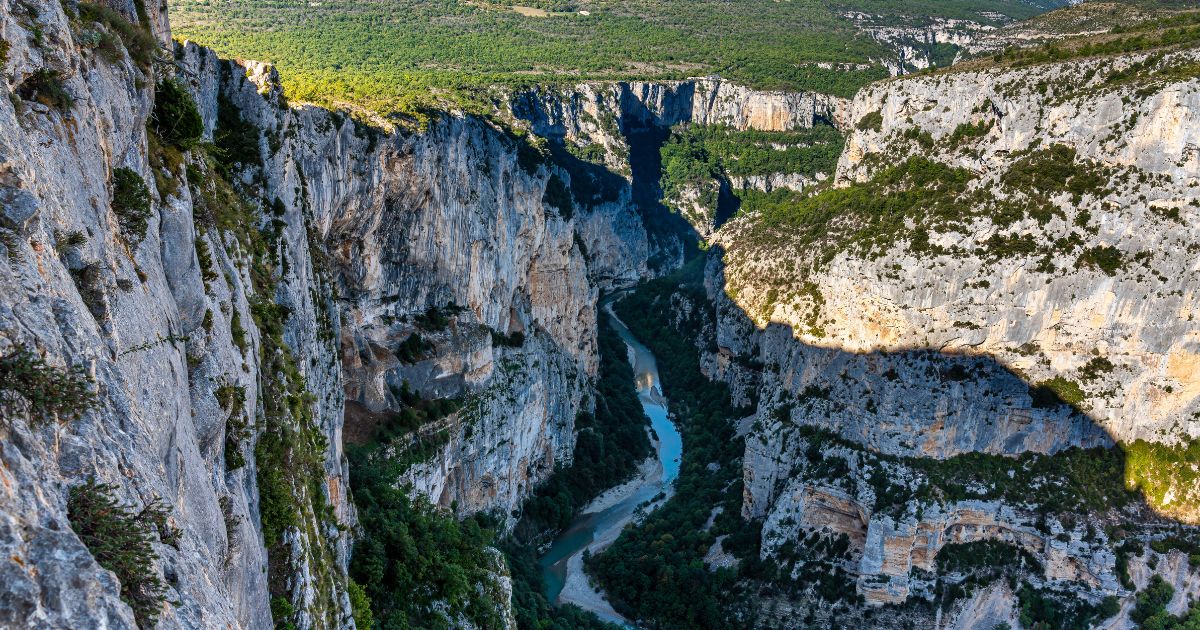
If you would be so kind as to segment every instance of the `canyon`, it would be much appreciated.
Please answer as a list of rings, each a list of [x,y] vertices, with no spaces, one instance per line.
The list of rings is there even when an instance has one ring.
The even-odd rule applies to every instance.
[[[706,321],[693,339],[705,377],[728,388],[744,417],[728,418],[746,447],[733,464],[741,469],[739,519],[762,534],[756,560],[786,566],[785,584],[804,573],[790,556],[812,536],[846,540],[844,554],[821,561],[847,576],[853,608],[767,593],[747,603],[759,627],[856,618],[968,628],[1020,623],[1018,589],[999,579],[935,612],[911,604],[942,597],[938,552],[950,545],[999,541],[1029,554],[1041,569],[1023,577],[1034,587],[1096,606],[1108,596],[1120,602],[1105,627],[1130,628],[1138,594],[1158,575],[1174,588],[1166,610],[1181,615],[1200,594],[1200,568],[1184,549],[1152,544],[1195,533],[1200,502],[1196,462],[1155,461],[1110,483],[1134,496],[1107,494],[1096,524],[1005,486],[1013,478],[1029,493],[1075,479],[1054,466],[1076,453],[1171,452],[1200,439],[1195,276],[1200,208],[1200,58],[1194,49],[898,77],[866,86],[854,98],[752,89],[716,78],[578,83],[507,90],[490,114],[438,111],[422,124],[373,126],[348,113],[287,101],[274,66],[226,59],[195,43],[172,41],[165,13],[129,1],[89,21],[81,5],[14,2],[0,11],[6,98],[0,107],[0,358],[35,356],[49,369],[78,375],[95,394],[89,404],[44,413],[5,371],[0,428],[0,626],[145,628],[113,572],[102,567],[73,527],[72,487],[94,478],[131,510],[167,506],[152,547],[163,586],[157,627],[355,628],[349,565],[359,527],[348,457],[417,401],[452,401],[449,411],[388,441],[383,458],[403,462],[399,486],[457,520],[489,515],[501,535],[515,529],[526,501],[574,456],[581,416],[596,413],[601,295],[672,275],[701,258],[704,300],[677,293],[663,319]],[[846,140],[837,163],[817,173],[774,171],[693,181],[678,198],[661,198],[659,151],[679,130],[694,126],[770,134],[831,127]],[[819,227],[765,210],[724,216],[704,190],[889,195],[935,169],[959,186],[910,208],[882,236],[848,219]],[[198,139],[173,146],[163,125],[162,81],[174,77],[199,115]],[[487,583],[473,584],[505,628],[517,627],[511,570],[495,549]],[[992,481],[948,492],[938,466],[976,455],[1000,471]],[[118,198],[135,176],[148,207],[139,229]],[[740,566],[719,540],[704,555],[709,571]],[[122,23],[146,27],[155,53],[140,58]],[[483,627],[448,602],[438,620],[451,627]],[[1065,168],[1081,174],[1046,183],[1038,174]]]

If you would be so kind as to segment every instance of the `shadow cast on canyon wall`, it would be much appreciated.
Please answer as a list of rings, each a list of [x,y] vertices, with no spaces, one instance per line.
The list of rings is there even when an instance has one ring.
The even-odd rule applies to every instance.
[[[760,329],[743,309],[724,294],[723,273],[709,277],[722,283],[708,292],[717,316],[745,346],[740,353],[728,347],[716,348],[741,369],[759,372],[760,378],[775,382],[801,399],[820,402],[814,405],[836,426],[826,426],[875,449],[941,458],[972,451],[1010,455],[1027,450],[1049,454],[1068,447],[1112,446],[1116,441],[1083,408],[1067,400],[1052,386],[1028,383],[1016,372],[989,355],[967,355],[925,346],[858,352],[831,345],[814,345],[798,340],[791,325],[773,321]],[[724,251],[718,246],[709,250],[709,265],[722,265]],[[913,436],[906,445],[903,434]]]
[[[830,346],[807,344],[796,339],[790,326],[775,321],[758,330],[750,316],[724,295],[723,274],[717,274],[722,286],[707,291],[714,313],[749,339],[750,348],[718,348],[714,338],[712,351],[725,356],[740,372],[729,377],[746,380],[752,392],[765,379],[773,381],[813,410],[799,415],[803,422],[828,429],[871,449],[941,459],[971,452],[1013,456],[1026,451],[1052,454],[1070,447],[1120,447],[1115,438],[1080,405],[1064,398],[1062,390],[1047,383],[1030,383],[1017,372],[991,356],[949,353],[933,347],[909,347],[863,353]],[[619,84],[619,129],[629,145],[631,195],[658,261],[651,267],[664,274],[699,255],[700,234],[681,216],[662,202],[660,150],[674,124],[691,120],[697,95],[695,84],[687,82],[671,85]],[[737,198],[725,183],[720,191],[714,227],[718,227],[739,211]],[[550,119],[531,101],[528,108],[531,121]],[[716,247],[709,251],[710,264],[720,265],[725,252]]]
[[[1166,509],[1152,501],[1141,469],[1131,469],[1130,445],[1120,441],[1079,402],[1067,399],[1053,380],[1034,383],[993,356],[949,352],[935,347],[908,347],[860,352],[829,345],[814,345],[797,339],[793,326],[773,320],[762,328],[724,292],[723,249],[715,246],[707,252],[706,291],[715,317],[714,330],[723,322],[725,338],[709,340],[708,350],[728,360],[723,375],[726,380],[769,394],[782,391],[792,395],[792,400],[758,401],[758,418],[766,417],[764,403],[774,406],[782,402],[794,405],[791,421],[830,431],[871,451],[911,457],[942,459],[974,453],[1013,457],[1029,452],[1052,455],[1071,448],[1114,448],[1118,461],[1112,467],[1110,481],[1136,493],[1135,501],[1163,522],[1195,526],[1195,508],[1188,505]],[[1140,481],[1136,487],[1130,485],[1131,478]]]
[[[620,121],[620,128],[629,146],[632,201],[642,219],[653,252],[677,251],[680,262],[698,254],[699,237],[683,217],[672,211],[663,203],[660,183],[662,175],[661,148],[670,136],[669,122],[654,116],[641,100],[623,97],[623,115]],[[650,261],[651,268],[663,269],[671,264],[667,261]]]

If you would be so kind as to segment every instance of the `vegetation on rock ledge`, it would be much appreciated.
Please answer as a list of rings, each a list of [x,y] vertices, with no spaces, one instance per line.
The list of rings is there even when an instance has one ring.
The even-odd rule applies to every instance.
[[[166,586],[158,575],[155,565],[158,557],[151,544],[158,542],[173,544],[179,533],[166,523],[167,512],[158,502],[154,502],[137,511],[120,504],[113,496],[116,486],[98,483],[92,478],[70,489],[67,508],[71,527],[101,566],[115,574],[121,585],[121,597],[132,609],[139,625],[148,628],[154,627],[166,600]]]

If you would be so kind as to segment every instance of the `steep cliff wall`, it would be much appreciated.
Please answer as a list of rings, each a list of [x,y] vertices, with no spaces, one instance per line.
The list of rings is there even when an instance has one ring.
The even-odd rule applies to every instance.
[[[464,397],[475,417],[457,416],[439,453],[409,472],[415,488],[443,506],[457,505],[462,514],[495,509],[511,515],[534,484],[570,457],[574,442],[574,419],[596,369],[595,308],[598,286],[630,283],[645,269],[645,234],[627,202],[555,208],[544,201],[551,176],[570,183],[570,177],[538,152],[519,160],[521,140],[477,118],[446,116],[434,121],[426,132],[384,134],[319,108],[289,109],[282,103],[273,70],[252,66],[250,83],[237,65],[216,60],[210,51],[188,44],[183,50],[183,66],[195,69],[202,111],[216,113],[222,98],[229,99],[245,119],[266,132],[261,140],[269,156],[261,170],[266,198],[303,206],[316,238],[329,244],[331,268],[337,279],[344,333],[341,339],[348,397],[365,413],[350,416],[368,424],[376,414],[399,408],[398,393],[406,384],[425,398]],[[414,335],[430,346],[416,356],[398,357],[399,345]],[[422,315],[444,313],[446,323],[422,322]],[[519,334],[523,341],[514,347],[496,341]],[[204,69],[216,66],[218,81],[204,80]]]
[[[596,368],[595,303],[599,288],[629,285],[645,273],[647,245],[644,228],[630,206],[628,187],[601,202],[554,197],[553,179],[569,189],[571,175],[515,135],[477,118],[443,115],[422,133],[385,133],[359,125],[344,115],[311,107],[288,107],[270,66],[219,61],[211,51],[189,44],[154,53],[154,41],[121,40],[120,25],[139,21],[139,6],[124,6],[120,19],[89,9],[68,19],[63,6],[8,6],[1,12],[6,80],[13,96],[0,104],[3,235],[0,357],[30,351],[54,368],[82,367],[98,401],[76,420],[44,421],[23,395],[4,394],[4,528],[5,625],[132,627],[135,621],[110,572],[101,569],[67,522],[67,489],[93,475],[136,510],[161,498],[179,542],[152,546],[160,558],[150,569],[166,577],[163,627],[268,627],[285,616],[299,627],[352,627],[344,577],[355,519],[343,450],[346,394],[365,423],[394,409],[406,382],[419,396],[462,399],[462,409],[447,420],[446,439],[406,474],[416,490],[463,513],[494,509],[511,515],[533,485],[571,457],[575,415],[583,409]],[[203,137],[219,150],[181,152],[148,129],[157,79],[173,75],[191,93],[201,116]],[[148,207],[144,237],[129,232],[121,185],[144,182]],[[161,45],[170,45],[165,16],[143,16]],[[398,346],[418,333],[426,340],[419,353],[402,358]],[[498,592],[507,592],[507,579],[497,570]]]
[[[1086,543],[1084,532],[1068,530],[1057,543],[1049,530],[1038,531],[1028,511],[1046,498],[1039,491],[989,504],[913,497],[905,513],[881,516],[877,493],[890,487],[866,467],[856,483],[823,500],[828,482],[811,472],[812,450],[802,427],[824,428],[886,457],[946,458],[975,451],[1006,456],[1125,444],[1106,477],[1126,478],[1158,512],[1194,523],[1200,498],[1181,465],[1149,456],[1200,437],[1200,400],[1196,380],[1195,255],[1200,204],[1200,91],[1194,50],[1008,69],[984,68],[887,81],[863,89],[848,111],[852,130],[837,170],[838,190],[826,191],[793,209],[739,217],[716,234],[719,254],[710,261],[707,284],[718,314],[717,351],[705,361],[711,373],[761,401],[746,439],[744,515],[764,519],[764,553],[822,526],[862,542],[848,567],[859,576],[858,589],[869,601],[901,602],[913,592],[910,570],[923,568],[944,544],[978,537],[1014,541],[1038,554],[1053,585],[1087,594],[1130,592],[1113,582],[1111,545]],[[1120,512],[1116,520],[1158,522],[1153,513]],[[984,484],[973,492],[990,498],[1003,484]],[[1195,588],[1194,570],[1179,588]],[[1096,507],[1105,512],[1124,502],[1115,500]],[[887,466],[889,477],[908,478]]]
[[[774,237],[749,218],[727,229],[720,242],[727,247],[725,279],[738,309],[767,330],[762,344],[744,323],[730,322],[722,345],[736,353],[762,351],[764,362],[789,367],[770,377],[795,394],[808,385],[871,389],[877,398],[875,413],[838,421],[852,433],[873,415],[861,437],[890,450],[942,456],[965,450],[998,452],[1051,451],[1066,445],[1093,443],[1084,427],[1088,418],[1118,440],[1171,440],[1199,434],[1196,374],[1190,369],[1197,332],[1188,314],[1197,307],[1190,279],[1197,195],[1200,89],[1195,80],[1170,80],[1170,72],[1195,60],[1187,53],[1151,61],[1161,67],[1143,83],[1109,86],[1110,78],[1141,59],[1126,58],[1102,71],[1087,62],[1012,72],[968,72],[890,82],[865,90],[855,102],[853,117],[881,119],[852,133],[837,174],[841,182],[863,181],[929,146],[968,183],[966,190],[997,190],[1001,199],[959,197],[966,211],[948,222],[917,212],[864,256],[851,245],[813,241],[821,268],[782,264],[763,243]],[[1052,381],[1055,377],[1080,385],[1079,414],[1040,408],[1018,384]],[[943,371],[959,361],[976,376],[951,380],[911,365],[893,384],[872,376],[919,361],[922,349],[937,350]],[[1013,443],[1014,430],[981,435],[976,413],[1028,423],[1041,436]],[[894,421],[914,416],[929,428],[911,427],[898,431],[913,437],[909,447],[881,443]],[[1082,173],[1070,181],[1033,181],[1033,170],[1047,173],[1058,166]],[[932,404],[928,412],[888,414],[894,392],[910,411],[913,405]],[[873,238],[856,225],[839,235],[847,240]],[[845,386],[815,375],[854,375]],[[928,399],[901,390],[945,391]],[[1103,182],[1084,192],[1084,176]],[[996,405],[980,405],[981,395],[997,397]],[[771,291],[782,282],[791,282],[790,292]],[[838,399],[864,401],[862,391]],[[1039,81],[1050,86],[1048,96],[1038,92]]]
[[[836,97],[812,93],[757,91],[715,78],[702,78],[670,82],[584,83],[564,91],[543,88],[517,92],[509,96],[509,109],[514,117],[531,122],[534,132],[543,137],[565,137],[575,140],[620,141],[615,135],[626,128],[652,125],[666,127],[683,122],[705,125],[722,125],[740,130],[783,131],[811,127],[815,120],[827,120],[834,124],[843,122],[847,101]]]
[[[113,485],[115,498],[139,510],[159,498],[168,509],[167,524],[181,533],[176,543],[153,545],[172,605],[162,605],[162,627],[270,627],[270,589],[296,602],[299,627],[346,626],[349,612],[344,593],[344,566],[354,514],[344,491],[347,480],[341,452],[342,392],[335,321],[323,296],[299,205],[286,205],[276,218],[282,226],[275,244],[288,260],[268,256],[256,262],[242,235],[207,223],[199,210],[201,182],[186,179],[205,170],[201,163],[167,163],[145,131],[153,106],[154,75],[146,58],[132,59],[110,25],[86,17],[69,20],[58,3],[6,6],[0,15],[6,46],[4,81],[14,96],[0,103],[4,254],[0,259],[0,356],[28,350],[54,367],[80,366],[91,380],[98,400],[75,420],[46,418],[20,401],[4,410],[3,467],[3,626],[132,627],[135,621],[111,573],[101,568],[73,531],[67,516],[67,489],[90,477]],[[262,529],[256,448],[236,427],[260,428],[266,423],[317,433],[328,447],[316,453],[322,473],[297,492],[295,522],[282,533],[269,584]],[[137,183],[144,182],[150,205],[142,237],[120,195],[137,195]],[[263,332],[251,305],[283,304],[290,312],[277,331]],[[280,388],[306,393],[295,412],[279,409]],[[162,44],[169,38],[163,19],[151,22]],[[258,262],[277,269],[256,281]],[[288,377],[274,371],[282,363],[294,370]],[[125,189],[113,183],[116,168],[121,170]],[[283,338],[290,354],[269,338]]]

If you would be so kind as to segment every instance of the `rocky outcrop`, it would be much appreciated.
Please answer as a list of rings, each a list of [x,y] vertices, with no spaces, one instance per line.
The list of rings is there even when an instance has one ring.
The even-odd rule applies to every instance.
[[[730,176],[730,185],[736,189],[747,190],[756,190],[764,192],[770,192],[781,189],[787,189],[797,191],[802,191],[828,179],[828,173],[818,173],[813,177],[809,177],[803,174],[795,173],[768,173],[760,175]]]
[[[908,498],[901,509],[878,510],[871,472],[849,466],[856,483],[833,484],[811,476],[809,443],[797,436],[798,427],[820,427],[886,457],[946,458],[972,451],[1009,456],[1145,440],[1175,445],[1200,437],[1200,400],[1190,365],[1196,347],[1194,229],[1200,204],[1200,81],[1181,69],[1197,63],[1194,50],[1169,54],[1080,61],[1015,69],[984,68],[887,81],[864,88],[847,112],[853,126],[835,178],[840,187],[865,187],[914,156],[930,156],[969,181],[955,211],[962,220],[928,221],[917,212],[884,238],[885,247],[844,245],[862,234],[830,221],[827,239],[800,240],[805,224],[765,230],[754,216],[739,217],[716,233],[705,282],[717,316],[716,349],[705,358],[711,374],[762,400],[746,439],[744,517],[763,519],[763,551],[767,555],[817,529],[849,537],[858,592],[870,603],[896,603],[929,594],[928,571],[943,544],[988,539],[1006,541],[1033,554],[1044,570],[1030,581],[1073,592],[1094,602],[1107,593],[1129,598],[1115,576],[1111,544],[1035,521],[1028,506],[1006,501],[932,501]],[[1163,496],[1144,495],[1156,510],[1186,522],[1195,521],[1195,489],[1173,482]],[[989,591],[957,609],[955,624],[1010,615],[1012,595]],[[971,208],[1026,207],[1011,220]],[[1100,186],[1067,188],[1066,179],[1094,176]],[[1180,581],[1180,590],[1194,589],[1197,581],[1194,570]],[[1066,165],[1065,175],[1052,175],[1051,157]],[[1020,252],[1002,247],[1017,240],[1031,245]],[[1158,517],[1124,512],[1129,523]],[[1039,205],[1051,214],[1038,218],[1027,209]],[[1101,266],[1093,258],[1101,251],[1112,259]],[[1022,179],[1032,171],[1051,179]]]
[[[903,244],[874,259],[838,252],[821,272],[800,278],[778,270],[767,251],[752,251],[752,218],[730,226],[717,240],[726,247],[725,292],[714,297],[734,303],[717,309],[725,316],[720,346],[781,368],[768,374],[775,388],[798,394],[808,387],[832,388],[828,424],[887,451],[942,456],[973,449],[992,452],[1053,451],[1067,445],[1097,443],[1103,436],[1092,424],[1119,440],[1168,440],[1200,436],[1200,426],[1193,417],[1200,404],[1191,364],[1196,332],[1189,316],[1158,318],[1158,312],[1188,313],[1196,307],[1190,273],[1165,272],[1195,267],[1186,253],[1196,237],[1189,225],[1200,201],[1195,194],[1200,165],[1192,148],[1200,143],[1200,85],[1193,80],[1153,84],[1131,100],[1127,89],[1103,89],[1104,77],[1090,61],[1007,73],[968,72],[890,82],[866,89],[855,101],[853,117],[882,116],[880,130],[858,129],[850,137],[837,174],[842,183],[865,180],[881,166],[904,160],[922,132],[944,149],[938,159],[979,174],[978,188],[993,186],[1036,146],[1067,146],[1077,151],[1079,163],[1110,169],[1111,187],[1075,202],[1066,194],[1054,199],[1063,216],[1041,224],[1030,217],[1010,227],[979,218],[968,233],[955,231],[930,235],[940,246],[965,250],[927,258]],[[1091,247],[1113,247],[1122,265],[1107,270],[1088,263],[1081,245],[1051,253],[1049,268],[1031,254],[995,257],[986,245],[1009,234],[1032,235],[1041,242],[1085,237]],[[1025,385],[1058,378],[1080,386],[1084,413],[1033,406]],[[988,130],[970,146],[952,147],[954,131],[973,125]],[[1050,98],[1022,90],[1032,74],[1058,87]],[[804,290],[770,301],[771,284],[788,277]],[[1162,60],[1163,68],[1188,62],[1183,53]],[[1069,85],[1070,77],[1089,77],[1082,85]],[[1112,72],[1138,59],[1120,60]],[[899,379],[882,378],[895,369]]]
[[[598,141],[610,149],[619,143],[618,133],[633,128],[651,126],[667,127],[683,122],[704,125],[727,126],[738,130],[785,131],[812,127],[815,121],[826,121],[839,127],[846,122],[846,101],[836,97],[813,93],[770,91],[758,91],[715,78],[698,78],[683,81],[649,82],[582,83],[565,92],[542,88],[513,93],[509,98],[509,113],[517,119],[528,121],[536,134],[547,138],[564,137],[574,140]]]
[[[14,8],[0,13],[8,49],[5,80],[10,90],[31,80],[55,82],[70,98],[5,99],[0,105],[0,167],[6,200],[0,278],[0,356],[28,350],[58,368],[79,365],[92,380],[98,402],[74,421],[50,421],[8,408],[0,427],[4,434],[0,539],[5,605],[0,607],[0,626],[133,627],[135,622],[112,574],[101,568],[72,530],[66,508],[68,488],[90,477],[113,485],[116,498],[137,510],[159,498],[168,508],[168,523],[181,532],[177,544],[153,544],[167,589],[160,627],[271,627],[266,557],[263,546],[253,443],[240,442],[233,425],[261,421],[268,384],[278,376],[264,372],[259,354],[265,334],[254,325],[251,303],[280,303],[291,313],[279,331],[292,351],[299,377],[307,383],[314,426],[329,446],[320,454],[325,474],[313,484],[324,494],[311,502],[329,506],[329,515],[304,510],[284,542],[287,556],[278,563],[294,569],[282,585],[299,605],[298,627],[329,627],[349,624],[343,577],[350,540],[337,526],[353,527],[354,514],[345,491],[347,478],[341,451],[342,386],[335,335],[329,335],[329,304],[315,288],[321,285],[300,205],[287,203],[275,219],[283,226],[277,243],[288,255],[272,294],[256,293],[248,256],[234,234],[203,225],[182,165],[154,165],[145,130],[153,104],[153,75],[120,50],[113,60],[82,44],[59,4],[42,4],[37,11]],[[123,229],[114,205],[113,170],[125,168],[147,184],[151,207],[144,237]],[[151,22],[161,44],[169,41],[164,14]],[[230,445],[246,457],[242,467],[229,462]]]

